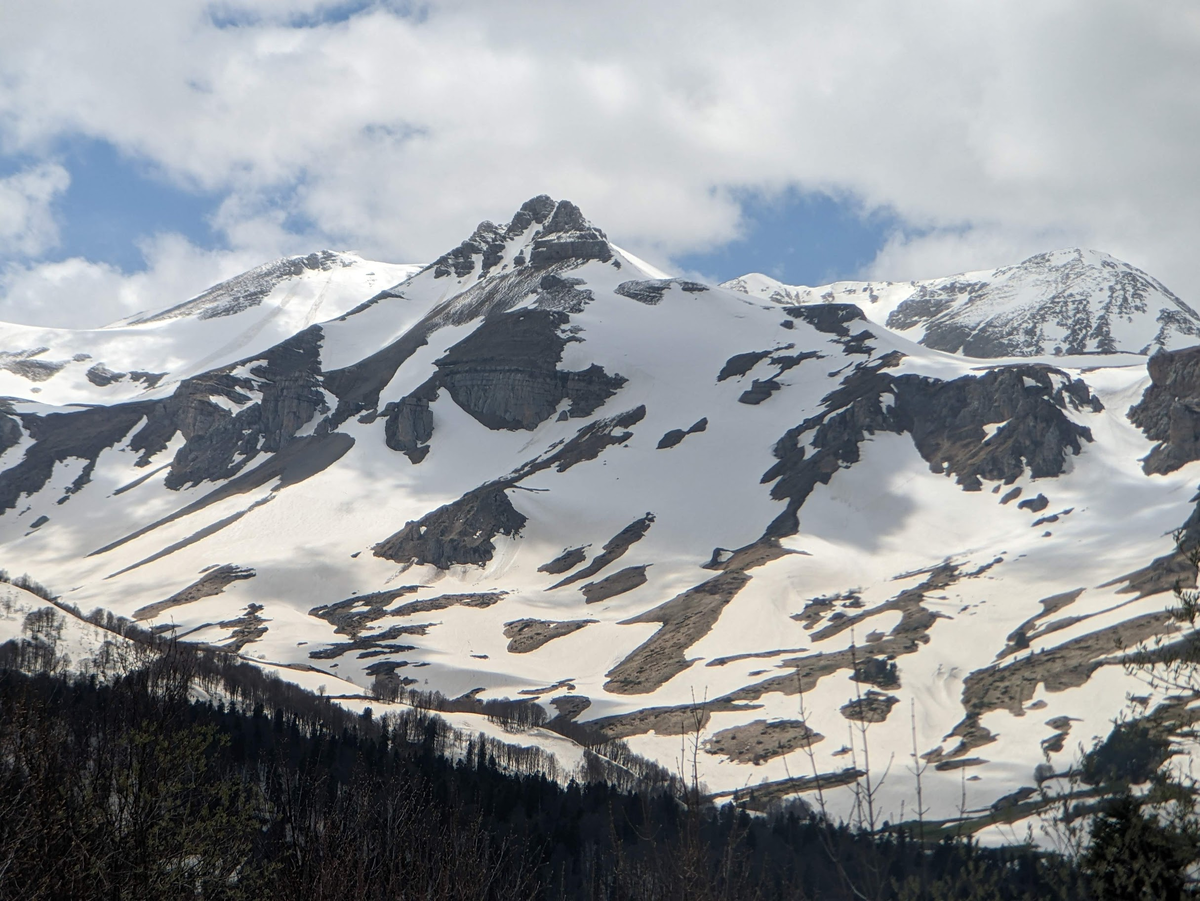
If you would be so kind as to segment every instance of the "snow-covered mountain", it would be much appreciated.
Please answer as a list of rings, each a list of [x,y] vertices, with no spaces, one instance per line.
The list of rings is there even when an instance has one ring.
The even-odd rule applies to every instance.
[[[11,382],[0,425],[0,540],[7,568],[26,570],[84,611],[98,606],[312,679],[346,680],[365,687],[382,674],[452,695],[538,698],[556,716],[588,722],[670,766],[678,761],[682,731],[698,701],[705,732],[700,774],[716,793],[755,789],[757,803],[812,788],[814,768],[828,790],[863,765],[857,727],[868,722],[873,761],[897,760],[879,803],[895,817],[913,787],[901,770],[914,744],[930,763],[924,797],[938,815],[988,807],[1070,764],[1077,745],[1105,732],[1132,692],[1163,719],[1172,709],[1123,670],[1120,649],[1170,633],[1167,592],[1181,571],[1169,533],[1184,523],[1200,538],[1193,497],[1200,470],[1200,355],[1181,350],[1146,358],[1097,353],[981,360],[937,351],[868,321],[858,304],[764,297],[663,276],[613,245],[571,203],[536,197],[503,227],[484,222],[461,246],[386,288],[383,265],[357,261],[275,276],[247,275],[180,307],[99,333],[56,335],[55,356],[84,346],[113,370],[170,373],[154,385],[68,380],[45,402],[67,367],[41,382]],[[272,343],[245,336],[291,292],[342,298]],[[184,327],[180,338],[157,343],[134,336]],[[129,343],[98,344],[106,332],[130,333]]]
[[[846,302],[857,304],[869,319],[932,349],[974,357],[1069,355],[1123,352],[1149,354],[1160,348],[1187,346],[1200,338],[1200,316],[1158,281],[1135,267],[1098,251],[1071,249],[1039,254],[1013,266],[924,281],[906,282],[842,282],[815,288],[785,285],[757,272],[724,283],[723,287],[786,304]]]
[[[217,285],[190,300],[155,313],[139,314],[100,329],[74,330],[0,323],[0,396],[29,397],[51,404],[114,402],[140,396],[160,385],[173,385],[186,378],[267,349],[312,324],[344,315],[380,290],[392,285],[422,267],[367,261],[354,254],[324,251],[267,263]]]

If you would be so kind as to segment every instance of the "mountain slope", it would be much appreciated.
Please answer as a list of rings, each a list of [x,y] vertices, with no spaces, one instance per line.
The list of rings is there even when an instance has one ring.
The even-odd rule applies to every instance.
[[[343,315],[370,296],[418,270],[419,266],[370,262],[353,254],[324,251],[270,262],[211,288],[197,297],[160,312],[135,316],[104,328],[84,330],[55,329],[0,322],[0,396],[31,398],[54,404],[80,402],[108,403],[140,396],[157,396],[154,389],[171,387],[182,379],[269,348],[315,322]]]
[[[1185,346],[1200,337],[1200,316],[1159,282],[1133,266],[1096,251],[1072,249],[1039,254],[1013,266],[938,279],[906,283],[839,283],[819,288],[785,285],[757,272],[725,283],[724,287],[783,303],[846,302],[857,303],[871,320],[933,349],[980,358],[1123,352],[1147,354],[1158,348]]]
[[[716,792],[757,787],[757,803],[813,786],[793,778],[815,766],[827,787],[852,777],[851,727],[869,721],[873,756],[910,753],[915,719],[918,748],[933,765],[924,791],[938,816],[957,810],[967,767],[969,808],[986,807],[1033,781],[1039,763],[1065,769],[1078,742],[1106,733],[1132,682],[1114,649],[1170,633],[1164,593],[1174,581],[1171,532],[1191,516],[1197,452],[1167,422],[1199,390],[1187,355],[1154,356],[1152,385],[1143,360],[1122,355],[980,361],[935,351],[871,323],[851,303],[786,304],[645,271],[568,202],[534,197],[504,227],[485,222],[459,247],[348,312],[147,396],[81,409],[10,400],[0,420],[0,539],[5,553],[84,611],[100,606],[191,639],[234,647],[249,658],[367,686],[380,677],[454,694],[538,698],[559,716],[587,721],[671,766],[694,702],[703,701],[703,777]],[[879,802],[895,816],[912,787],[895,778]],[[1157,441],[1162,465],[1141,468]],[[1125,411],[1142,402],[1138,425]]]

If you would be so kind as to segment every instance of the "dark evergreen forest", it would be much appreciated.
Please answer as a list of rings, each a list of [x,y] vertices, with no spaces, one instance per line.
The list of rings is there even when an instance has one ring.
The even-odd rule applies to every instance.
[[[496,899],[651,901],[658,899],[1014,899],[1086,897],[1075,871],[1060,860],[1025,849],[983,849],[964,839],[924,845],[902,834],[866,834],[821,821],[800,804],[766,817],[710,806],[693,787],[677,779],[629,791],[601,782],[561,784],[539,775],[514,775],[522,760],[494,742],[476,741],[454,761],[445,755],[449,727],[434,712],[412,707],[386,719],[354,714],[232,658],[179,646],[145,657],[127,674],[105,678],[30,672],[19,644],[0,646],[0,896],[4,899],[379,899]]]

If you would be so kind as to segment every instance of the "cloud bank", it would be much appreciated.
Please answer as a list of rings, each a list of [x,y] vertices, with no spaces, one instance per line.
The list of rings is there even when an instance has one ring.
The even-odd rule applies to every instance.
[[[717,246],[740,234],[743,192],[826,191],[868,211],[885,209],[903,224],[863,274],[908,279],[1014,262],[1033,252],[1066,245],[1097,246],[1142,267],[1197,304],[1200,270],[1192,248],[1200,241],[1200,103],[1200,11],[1184,0],[1142,4],[1104,0],[928,0],[920,5],[877,0],[721,3],[705,0],[657,3],[448,0],[423,4],[368,3],[354,7],[298,0],[228,2],[116,0],[100,5],[57,0],[15,0],[0,31],[0,153],[36,162],[0,183],[0,238],[9,260],[0,313],[9,319],[34,300],[37,278],[55,271],[38,257],[54,246],[53,202],[70,177],[55,153],[63,140],[78,136],[109,142],[176,184],[224,196],[212,224],[226,246],[153,256],[142,282],[164,292],[284,252],[331,245],[394,261],[428,260],[462,239],[478,219],[507,217],[525,198],[542,191],[574,200],[620,243],[656,261]],[[108,286],[92,308],[118,314],[153,300],[149,288]],[[155,265],[174,267],[156,282]]]

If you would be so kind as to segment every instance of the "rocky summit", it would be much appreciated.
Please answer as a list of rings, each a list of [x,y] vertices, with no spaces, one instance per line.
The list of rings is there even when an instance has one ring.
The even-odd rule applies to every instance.
[[[792,287],[752,274],[721,287],[665,276],[618,248],[571,203],[537,196],[504,225],[487,222],[427,267],[393,265],[327,251],[268,264],[183,303],[90,332],[0,326],[0,535],[6,567],[24,569],[83,611],[101,607],[188,640],[227,647],[273,672],[334,695],[363,694],[380,676],[452,696],[533,699],[673,767],[688,723],[700,726],[700,776],[718,798],[739,792],[753,805],[853,781],[866,731],[875,761],[924,759],[931,816],[993,808],[1061,770],[1137,696],[1137,716],[1179,713],[1123,667],[1130,648],[1171,639],[1170,588],[1187,573],[1171,532],[1200,543],[1194,491],[1200,478],[1200,316],[1150,276],[1098,252],[1045,253],[1012,267],[925,282]],[[880,797],[883,808],[912,794],[898,762]]]

